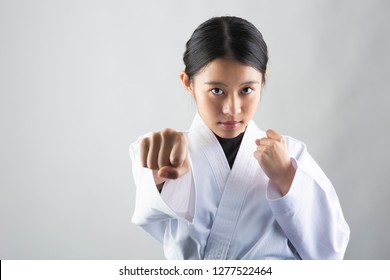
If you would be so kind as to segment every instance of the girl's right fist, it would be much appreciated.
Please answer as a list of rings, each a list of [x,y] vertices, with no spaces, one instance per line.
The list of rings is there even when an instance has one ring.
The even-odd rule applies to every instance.
[[[146,168],[152,169],[155,176],[156,185],[162,184],[166,179],[175,179],[179,178],[188,172],[190,168],[188,157],[188,150],[187,139],[183,133],[167,128],[165,129],[154,133],[150,136],[142,139],[140,145],[140,158],[142,166]]]

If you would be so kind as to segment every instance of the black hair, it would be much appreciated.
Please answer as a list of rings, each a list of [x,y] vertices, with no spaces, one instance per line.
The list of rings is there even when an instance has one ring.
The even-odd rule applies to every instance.
[[[263,84],[265,81],[265,75],[268,59],[268,55],[267,46],[260,31],[251,23],[244,19],[237,17],[227,16],[221,17],[214,17],[201,24],[193,33],[191,37],[186,44],[186,49],[183,58],[185,66],[185,71],[190,79],[193,77],[208,64],[215,59],[220,58],[232,59],[257,69],[263,75]]]

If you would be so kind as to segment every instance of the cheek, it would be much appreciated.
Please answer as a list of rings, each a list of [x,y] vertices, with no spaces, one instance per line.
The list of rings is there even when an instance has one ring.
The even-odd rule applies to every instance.
[[[248,112],[246,113],[251,113],[253,114],[256,110],[260,100],[260,96],[258,95],[250,99],[246,100],[244,104],[245,108],[244,111]]]
[[[203,97],[204,98],[199,98],[197,99],[197,103],[198,111],[205,113],[203,114],[211,115],[215,115],[219,113],[220,109],[220,104],[211,98],[207,98]]]

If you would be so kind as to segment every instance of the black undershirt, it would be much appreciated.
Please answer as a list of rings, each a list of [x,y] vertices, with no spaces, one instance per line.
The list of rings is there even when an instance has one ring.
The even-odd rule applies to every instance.
[[[235,159],[245,132],[243,132],[237,136],[233,138],[222,138],[217,135],[216,136],[224,152],[230,167],[231,169],[232,167]]]

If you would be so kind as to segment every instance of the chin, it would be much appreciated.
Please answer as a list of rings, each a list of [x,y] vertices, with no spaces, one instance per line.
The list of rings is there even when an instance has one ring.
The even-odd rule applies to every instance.
[[[235,131],[223,131],[213,132],[216,134],[220,137],[223,138],[234,138],[236,137],[241,133],[243,132],[239,130]]]

